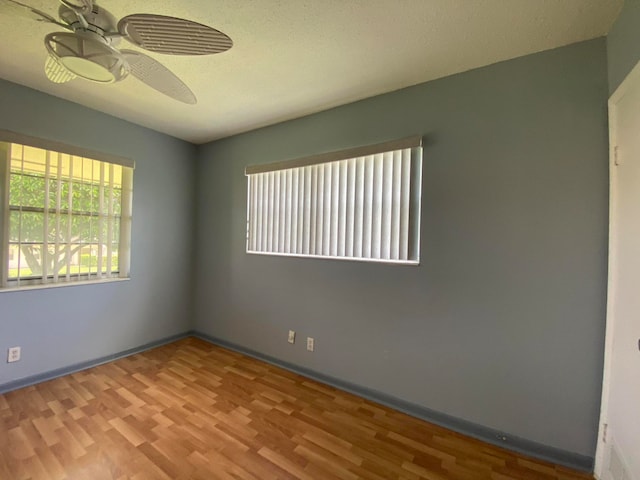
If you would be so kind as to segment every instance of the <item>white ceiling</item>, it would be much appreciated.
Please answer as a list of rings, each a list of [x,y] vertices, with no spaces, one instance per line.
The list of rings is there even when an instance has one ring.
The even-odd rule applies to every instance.
[[[46,79],[43,68],[46,55],[43,40],[45,34],[61,28],[0,13],[0,77],[98,110],[194,143],[201,143],[308,114],[353,101],[512,58],[605,35],[621,9],[623,0],[169,0],[142,2],[119,0],[97,0],[99,4],[119,18],[132,13],[154,13],[185,18],[209,25],[229,35],[234,41],[233,49],[217,55],[193,57],[177,57],[147,52],[177,74],[193,91],[198,99],[198,105],[186,105],[159,94],[132,77],[112,85],[99,85],[80,79],[61,85],[53,84]],[[20,0],[55,17],[58,3],[54,0]]]

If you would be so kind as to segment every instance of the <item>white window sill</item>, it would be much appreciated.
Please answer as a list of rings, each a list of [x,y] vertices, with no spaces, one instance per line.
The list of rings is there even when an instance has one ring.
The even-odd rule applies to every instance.
[[[102,284],[107,283],[127,281],[131,279],[128,277],[126,278],[112,278],[88,280],[75,281],[54,283],[38,284],[27,285],[6,287],[7,288],[0,288],[0,293],[11,292],[34,290],[69,287],[91,285]]]

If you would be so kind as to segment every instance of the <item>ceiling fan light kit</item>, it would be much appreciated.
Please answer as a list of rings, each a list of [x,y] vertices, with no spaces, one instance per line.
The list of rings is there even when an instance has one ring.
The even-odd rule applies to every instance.
[[[60,63],[53,55],[49,55],[45,62],[45,73],[47,77],[51,82],[56,83],[65,83],[77,77],[62,65]]]
[[[46,35],[45,44],[49,53],[53,57],[68,70],[75,75],[99,83],[112,83],[123,79],[129,74],[129,66],[120,52],[113,47],[94,38],[87,32],[70,33],[62,32],[57,32]]]
[[[78,77],[98,83],[107,84],[124,80],[129,74],[159,92],[183,103],[194,105],[197,101],[195,95],[175,74],[151,56],[135,50],[121,50],[115,47],[122,38],[141,48],[152,52],[173,55],[208,55],[224,52],[232,47],[233,42],[227,35],[211,27],[185,19],[144,13],[128,15],[117,22],[113,15],[90,0],[61,0],[57,19],[17,0],[0,0],[0,3],[12,5],[36,21],[53,24],[65,28],[68,32],[54,32],[46,35],[44,42],[49,55],[45,62],[45,74],[50,81],[60,84],[68,82]]]

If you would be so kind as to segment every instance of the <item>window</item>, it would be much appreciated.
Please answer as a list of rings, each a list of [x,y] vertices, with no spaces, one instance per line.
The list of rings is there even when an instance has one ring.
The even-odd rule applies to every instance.
[[[0,132],[0,232],[2,240],[2,288],[30,285],[129,277],[133,161],[110,157],[55,143],[16,135],[10,132]],[[95,157],[105,157],[102,162]]]
[[[382,144],[323,154],[297,160],[247,167],[245,171],[248,178],[247,213],[247,253],[286,255],[417,264],[419,260],[419,244],[422,152],[420,136]]]

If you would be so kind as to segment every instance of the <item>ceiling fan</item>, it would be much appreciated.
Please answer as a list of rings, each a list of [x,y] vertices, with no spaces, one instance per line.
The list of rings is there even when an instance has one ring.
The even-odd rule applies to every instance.
[[[14,14],[42,22],[54,24],[67,31],[46,34],[44,41],[48,54],[45,64],[45,73],[48,79],[55,83],[66,83],[78,77],[98,83],[110,83],[122,81],[130,74],[156,90],[178,101],[190,104],[197,103],[195,95],[177,76],[155,59],[139,51],[115,48],[122,39],[151,52],[174,55],[205,55],[223,52],[231,48],[234,43],[227,35],[211,27],[181,18],[144,13],[128,15],[117,21],[113,15],[92,0],[61,0],[57,19],[48,14],[16,0],[0,0],[0,6]]]

